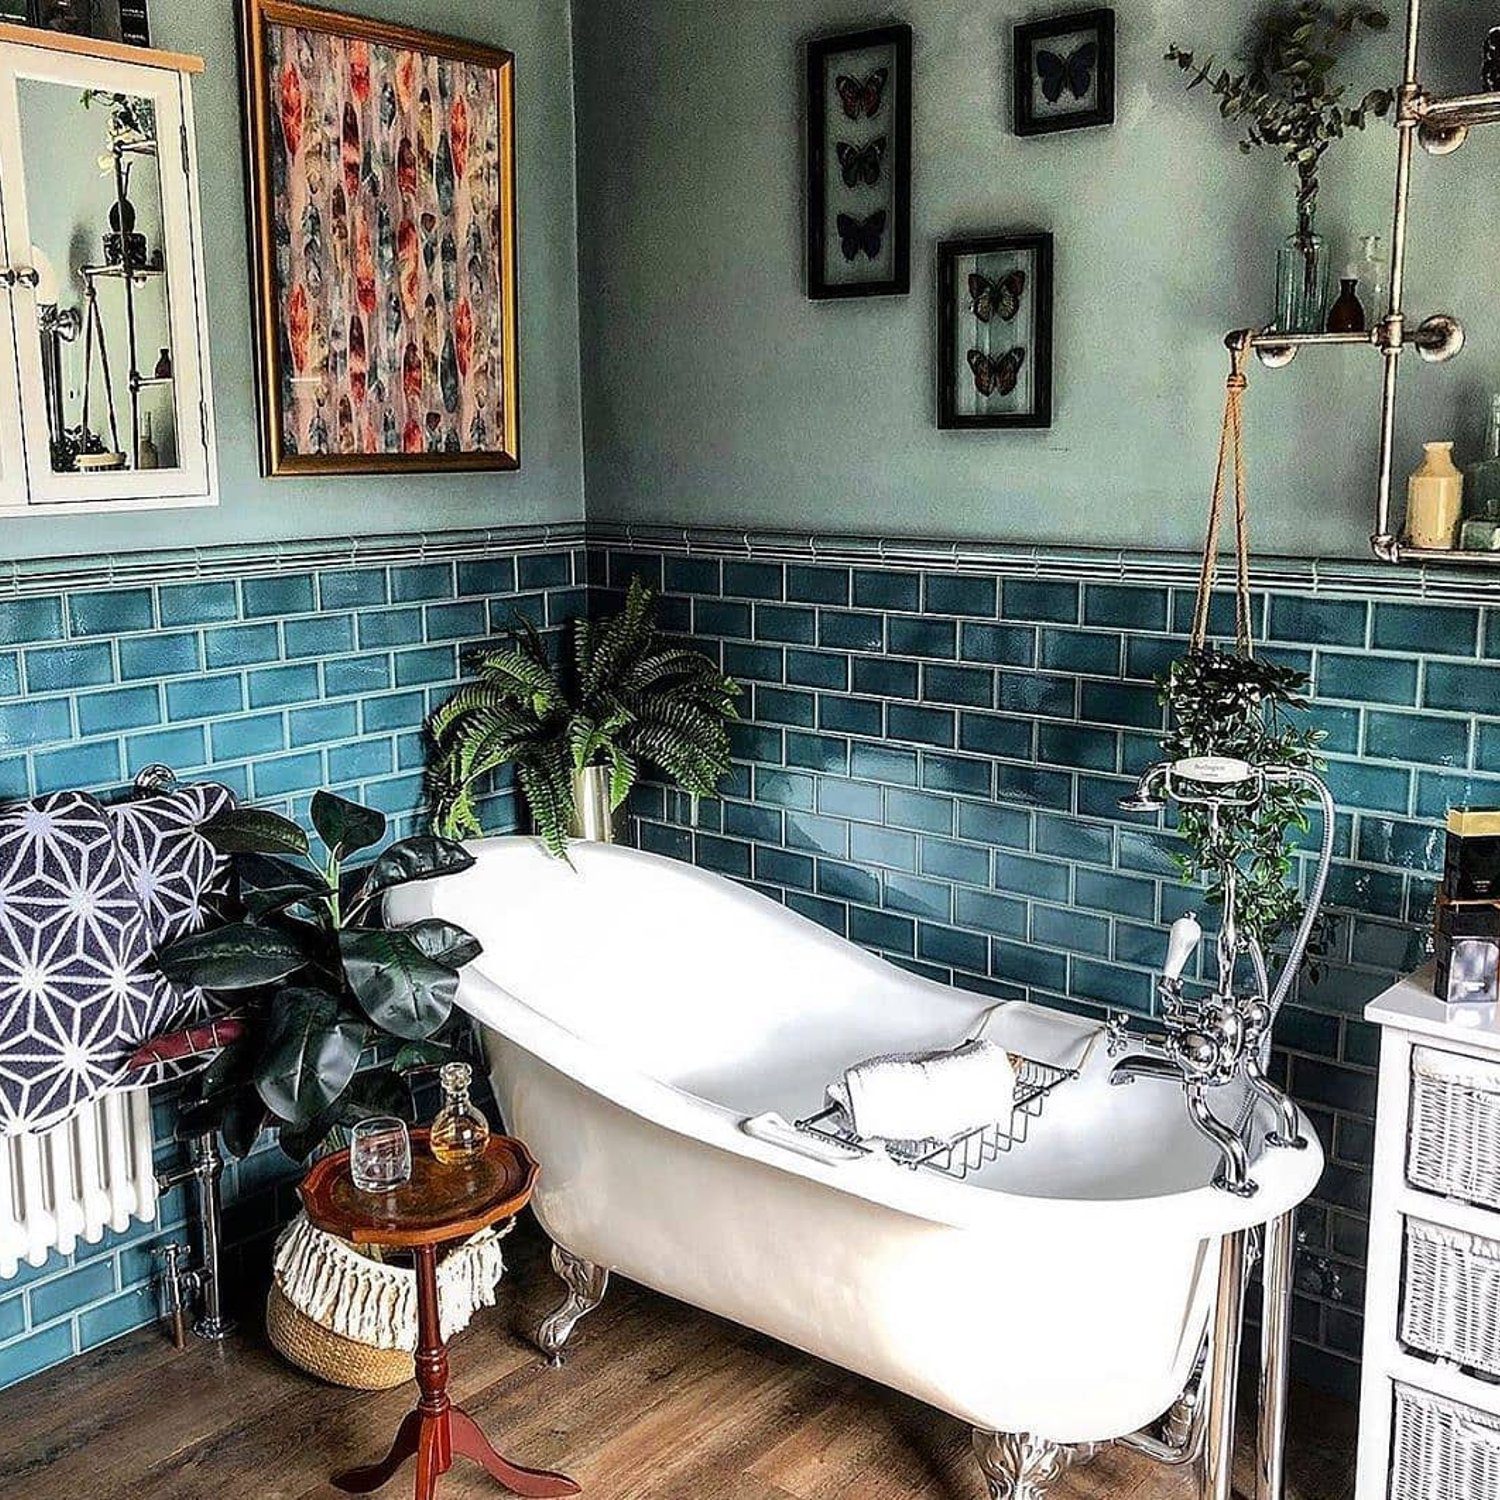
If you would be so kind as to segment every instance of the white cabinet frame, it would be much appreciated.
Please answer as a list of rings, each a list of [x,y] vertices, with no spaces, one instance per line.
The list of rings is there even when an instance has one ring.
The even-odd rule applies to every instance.
[[[42,34],[0,26],[0,258],[15,273],[0,294],[0,517],[175,508],[216,504],[218,487],[208,347],[208,328],[190,78],[182,64],[193,61],[142,50],[110,47],[108,56],[55,46]],[[18,88],[23,79],[149,98],[154,106],[173,373],[175,467],[88,473],[53,472],[46,412],[35,280],[27,274],[32,257],[27,192],[46,190],[29,181],[22,150]]]

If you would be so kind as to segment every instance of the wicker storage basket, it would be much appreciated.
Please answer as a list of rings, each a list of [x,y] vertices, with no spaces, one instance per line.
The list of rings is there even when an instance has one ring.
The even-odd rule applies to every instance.
[[[1413,1080],[1407,1175],[1412,1186],[1487,1207],[1500,1208],[1500,1064],[1419,1047],[1413,1053]]]
[[[342,1336],[321,1325],[292,1305],[278,1283],[273,1282],[267,1304],[267,1332],[270,1343],[288,1362],[328,1383],[361,1390],[386,1390],[414,1378],[414,1362],[412,1352],[380,1348]]]
[[[1409,1218],[1405,1226],[1406,1270],[1402,1297],[1401,1338],[1412,1349],[1444,1358],[1484,1374],[1500,1376],[1500,1242]]]
[[[300,1213],[278,1240],[273,1283],[267,1306],[267,1330],[272,1345],[292,1364],[331,1383],[359,1389],[383,1390],[413,1378],[416,1337],[416,1279],[412,1269],[370,1259],[348,1244],[317,1229]],[[439,1312],[443,1337],[448,1340],[467,1326],[477,1308],[493,1305],[503,1269],[500,1241],[506,1230],[485,1230],[449,1253],[437,1268]]]
[[[1390,1500],[1493,1500],[1500,1492],[1500,1419],[1397,1383],[1395,1390],[1395,1421]]]

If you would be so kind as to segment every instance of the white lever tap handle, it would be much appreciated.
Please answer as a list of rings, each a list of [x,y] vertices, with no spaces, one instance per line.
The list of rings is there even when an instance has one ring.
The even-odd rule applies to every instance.
[[[1202,941],[1203,931],[1194,914],[1190,913],[1176,920],[1171,927],[1168,948],[1163,970],[1163,978],[1169,981],[1178,981]]]

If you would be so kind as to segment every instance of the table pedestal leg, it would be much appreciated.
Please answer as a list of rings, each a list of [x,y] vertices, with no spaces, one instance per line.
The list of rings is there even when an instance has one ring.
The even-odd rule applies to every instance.
[[[438,1478],[452,1467],[454,1452],[477,1462],[514,1494],[537,1500],[578,1494],[580,1486],[561,1474],[525,1468],[510,1463],[489,1444],[472,1418],[452,1405],[447,1391],[449,1367],[446,1347],[441,1336],[436,1275],[436,1246],[415,1247],[414,1254],[418,1302],[418,1343],[414,1365],[420,1394],[417,1407],[404,1419],[389,1453],[378,1463],[346,1471],[332,1478],[333,1486],[349,1494],[367,1494],[383,1486],[413,1453],[417,1457],[415,1500],[435,1500]]]

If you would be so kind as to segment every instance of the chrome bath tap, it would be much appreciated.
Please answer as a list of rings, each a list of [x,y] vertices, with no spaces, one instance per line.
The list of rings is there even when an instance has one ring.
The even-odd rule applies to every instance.
[[[1194,912],[1174,922],[1157,991],[1163,1030],[1142,1038],[1143,1052],[1123,1058],[1111,1073],[1112,1084],[1129,1084],[1140,1078],[1177,1081],[1183,1086],[1190,1120],[1221,1154],[1214,1186],[1247,1198],[1258,1190],[1250,1175],[1247,1130],[1254,1109],[1243,1109],[1234,1125],[1213,1108],[1213,1092],[1240,1081],[1273,1111],[1276,1125],[1266,1135],[1267,1145],[1285,1149],[1306,1148],[1295,1105],[1267,1074],[1273,1025],[1301,964],[1322,899],[1333,851],[1334,811],[1330,794],[1318,777],[1300,769],[1252,767],[1243,762],[1213,757],[1150,766],[1121,807],[1133,811],[1158,811],[1171,802],[1204,810],[1213,830],[1225,809],[1254,806],[1269,786],[1297,782],[1318,797],[1324,816],[1323,849],[1302,919],[1274,989],[1270,984],[1264,952],[1255,933],[1241,932],[1237,919],[1238,868],[1227,853],[1217,870],[1222,892],[1223,920],[1215,943],[1216,979],[1209,994],[1189,994],[1183,977],[1204,936]],[[1247,963],[1251,975],[1248,988],[1238,978]]]

